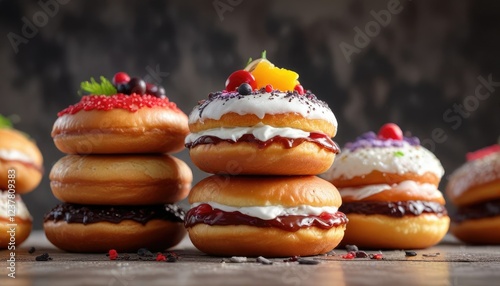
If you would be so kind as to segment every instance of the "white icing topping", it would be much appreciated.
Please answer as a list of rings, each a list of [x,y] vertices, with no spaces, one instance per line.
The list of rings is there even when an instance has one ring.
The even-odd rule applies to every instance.
[[[363,199],[388,190],[405,193],[419,193],[424,194],[430,196],[438,197],[442,197],[442,193],[438,190],[435,185],[426,183],[420,184],[414,181],[407,180],[399,183],[391,185],[387,184],[378,184],[352,188],[339,188],[339,191],[342,197],[352,197],[357,200],[361,200]]]
[[[324,212],[331,214],[335,214],[338,210],[338,207],[328,206],[321,207],[317,207],[305,205],[301,205],[294,207],[285,207],[280,205],[266,206],[258,206],[238,207],[234,207],[221,204],[214,202],[201,202],[192,204],[192,208],[196,207],[202,204],[206,204],[210,205],[214,209],[218,209],[227,212],[239,212],[245,215],[258,218],[265,220],[271,220],[276,218],[280,216],[288,216],[292,215],[307,216],[312,215],[317,216]]]
[[[15,216],[20,218],[24,220],[32,220],[32,218],[26,206],[22,200],[21,199],[19,195],[16,195],[15,199],[13,202],[16,204],[12,204],[12,199],[10,204],[9,202],[9,197],[8,199],[9,193],[6,191],[0,191],[0,217],[5,219],[9,219],[9,217],[13,214],[8,210],[15,210]],[[9,205],[13,205],[16,207],[12,208],[9,208]],[[14,223],[16,222],[11,222]]]
[[[305,118],[312,119],[318,119],[327,121],[337,127],[337,121],[333,113],[328,106],[324,102],[321,104],[317,102],[310,100],[305,97],[287,97],[287,93],[281,92],[275,92],[271,93],[261,93],[236,97],[218,98],[210,101],[201,111],[197,105],[189,116],[189,122],[190,124],[207,119],[219,120],[224,114],[231,113],[236,113],[240,115],[254,114],[261,119],[267,114],[274,114],[295,113],[299,114]]]
[[[351,179],[354,177],[366,175],[375,170],[388,173],[395,173],[401,175],[408,172],[414,173],[418,175],[422,175],[428,172],[435,174],[439,179],[443,176],[444,170],[440,162],[433,153],[421,146],[412,146],[408,144],[402,147],[387,147],[359,148],[354,151],[345,148],[337,157],[329,171],[325,174],[325,178],[331,180],[340,178]]]
[[[466,163],[456,170],[450,175],[448,189],[452,195],[456,197],[462,195],[467,190],[474,185],[481,185],[500,179],[500,152],[495,152],[497,153],[490,154],[482,158],[470,161]]]
[[[229,140],[236,141],[246,134],[252,134],[256,138],[261,141],[266,141],[277,136],[294,139],[301,138],[306,138],[310,136],[310,132],[303,131],[303,130],[286,127],[282,128],[273,127],[268,125],[261,124],[251,127],[218,128],[206,130],[196,133],[192,133],[187,136],[184,143],[191,143],[195,141],[199,138],[203,136],[214,136],[223,139]]]
[[[26,163],[33,164],[34,162],[32,158],[26,154],[14,149],[0,149],[0,158],[4,160],[7,160],[18,161]]]

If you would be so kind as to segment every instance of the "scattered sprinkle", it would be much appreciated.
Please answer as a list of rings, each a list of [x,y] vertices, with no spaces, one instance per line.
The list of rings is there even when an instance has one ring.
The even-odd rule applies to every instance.
[[[161,253],[157,253],[156,260],[157,261],[165,261],[167,260],[165,256]]]
[[[256,261],[262,263],[260,264],[268,265],[272,265],[273,263],[273,262],[267,259],[262,256],[258,256],[260,257],[257,257]]]
[[[354,252],[350,252],[346,254],[341,256],[343,259],[353,259],[355,258],[355,254]]]
[[[109,249],[108,255],[110,260],[116,260],[118,258],[118,254],[116,250],[115,249],[111,249],[110,251]]]
[[[345,248],[347,252],[355,252],[359,250],[357,246],[355,245],[345,245]]]
[[[300,258],[297,260],[299,264],[310,265],[316,265],[320,263],[320,261],[311,259]]]
[[[371,254],[369,255],[370,259],[381,260],[383,259],[383,255],[380,253],[376,253],[378,254]]]
[[[140,248],[137,252],[138,255],[144,257],[153,257],[153,253],[146,248]]]
[[[413,251],[405,251],[405,256],[410,257],[417,256],[417,253]]]
[[[440,255],[440,253],[438,252],[436,253],[431,253],[421,255],[424,257],[436,257]]]
[[[35,260],[38,261],[48,261],[53,259],[49,256],[49,254],[48,253],[44,253],[41,255],[36,257]]]
[[[356,251],[355,253],[355,257],[358,258],[367,258],[370,256],[364,251]]]
[[[234,256],[230,258],[230,262],[236,263],[240,263],[247,262],[247,257],[242,257]]]
[[[31,247],[28,251],[29,254],[33,254],[36,250],[35,247]]]
[[[283,260],[283,262],[294,262],[299,261],[297,260],[301,257],[299,256],[293,256],[287,259]]]

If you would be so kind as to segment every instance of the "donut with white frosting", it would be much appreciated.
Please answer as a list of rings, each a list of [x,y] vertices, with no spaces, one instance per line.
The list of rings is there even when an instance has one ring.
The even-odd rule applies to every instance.
[[[500,244],[500,232],[498,231],[500,227],[500,145],[494,145],[468,154],[469,161],[453,172],[449,179],[446,189],[446,193],[453,204],[457,206],[457,213],[452,216],[451,232],[462,241],[474,244]]]
[[[439,242],[445,235],[449,227],[449,221],[442,193],[438,189],[438,185],[444,173],[441,163],[431,152],[420,145],[417,137],[404,137],[400,128],[394,124],[386,124],[381,129],[378,135],[372,132],[365,133],[353,142],[347,144],[325,176],[331,182],[339,189],[343,202],[340,210],[346,214],[350,221],[342,244],[353,244],[366,248],[406,249],[426,248]]]

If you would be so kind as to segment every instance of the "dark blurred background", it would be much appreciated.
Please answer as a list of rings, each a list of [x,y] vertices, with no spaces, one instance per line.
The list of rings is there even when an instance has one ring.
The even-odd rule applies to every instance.
[[[263,49],[274,64],[299,72],[302,85],[330,104],[339,122],[339,131],[335,140],[342,145],[367,130],[377,130],[383,123],[394,122],[421,139],[426,147],[432,150],[442,162],[446,170],[441,187],[446,186],[446,176],[464,162],[465,153],[496,143],[500,132],[500,89],[500,63],[500,1],[387,1],[260,1],[238,0],[192,1],[81,1],[75,0],[7,1],[0,1],[0,88],[0,114],[14,118],[16,128],[25,132],[35,139],[44,156],[45,176],[39,187],[24,198],[35,220],[34,229],[41,229],[43,214],[57,203],[49,188],[48,174],[52,166],[63,154],[56,149],[49,135],[57,112],[79,100],[77,93],[79,82],[102,75],[111,78],[116,71],[125,71],[132,75],[151,78],[165,87],[168,95],[186,113],[211,91],[223,89],[226,78],[233,71],[243,68],[249,57],[257,58]],[[207,175],[193,167],[186,150],[176,155],[190,164],[195,176],[195,183]]]

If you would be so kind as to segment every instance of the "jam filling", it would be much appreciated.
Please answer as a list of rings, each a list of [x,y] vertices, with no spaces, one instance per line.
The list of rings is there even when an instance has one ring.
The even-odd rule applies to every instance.
[[[315,227],[323,229],[330,229],[341,225],[345,225],[348,221],[347,217],[342,212],[336,212],[335,214],[323,213],[318,216],[311,215],[307,216],[292,215],[286,216],[279,216],[274,219],[268,220],[250,216],[243,214],[237,211],[233,212],[227,212],[217,209],[213,209],[209,204],[202,204],[189,210],[186,214],[185,227],[191,227],[197,224],[218,225],[226,226],[227,225],[244,225],[267,228],[268,227],[272,227],[279,228],[286,231],[293,232],[297,231],[302,228],[311,227]]]
[[[112,206],[104,205],[100,206],[94,205],[81,205],[64,203],[57,206],[45,215],[44,221],[65,221],[68,223],[79,223],[88,224],[100,222],[104,222],[119,223],[125,220],[132,220],[145,225],[149,220],[157,219],[178,222],[183,222],[184,216],[184,211],[175,205],[162,205],[140,206]]]
[[[487,218],[496,216],[500,216],[500,198],[499,200],[495,200],[458,208],[457,213],[452,216],[452,221],[458,223],[462,222],[466,220]]]
[[[18,160],[7,160],[0,158],[0,161],[6,162],[17,163],[21,164],[27,167],[28,168],[32,168],[36,170],[41,173],[45,172],[43,166],[39,166],[34,164],[35,163],[30,163]]]
[[[343,203],[339,209],[341,211],[347,214],[354,213],[368,215],[383,215],[400,218],[406,215],[417,216],[425,213],[429,213],[441,215],[447,215],[446,207],[436,202],[418,201],[409,201],[387,202],[367,201],[369,202],[357,202]]]
[[[263,149],[272,144],[277,143],[288,149],[293,148],[305,142],[310,142],[316,144],[321,147],[337,154],[341,151],[338,145],[326,135],[321,133],[310,133],[310,136],[306,138],[287,138],[279,136],[276,136],[265,141],[258,140],[253,134],[246,134],[242,136],[236,141],[229,139],[222,139],[215,136],[202,136],[197,139],[193,142],[185,144],[187,148],[193,148],[199,145],[208,144],[217,144],[221,142],[225,142],[234,143],[243,142],[256,143],[259,148]]]
[[[160,98],[150,95],[142,95],[134,94],[130,95],[120,94],[110,96],[102,95],[93,95],[83,96],[77,104],[72,105],[61,111],[57,115],[60,117],[66,114],[74,114],[82,110],[85,111],[95,110],[108,111],[114,109],[124,109],[131,112],[135,112],[142,108],[163,107],[178,111],[176,104],[172,102],[170,102],[168,98]]]

